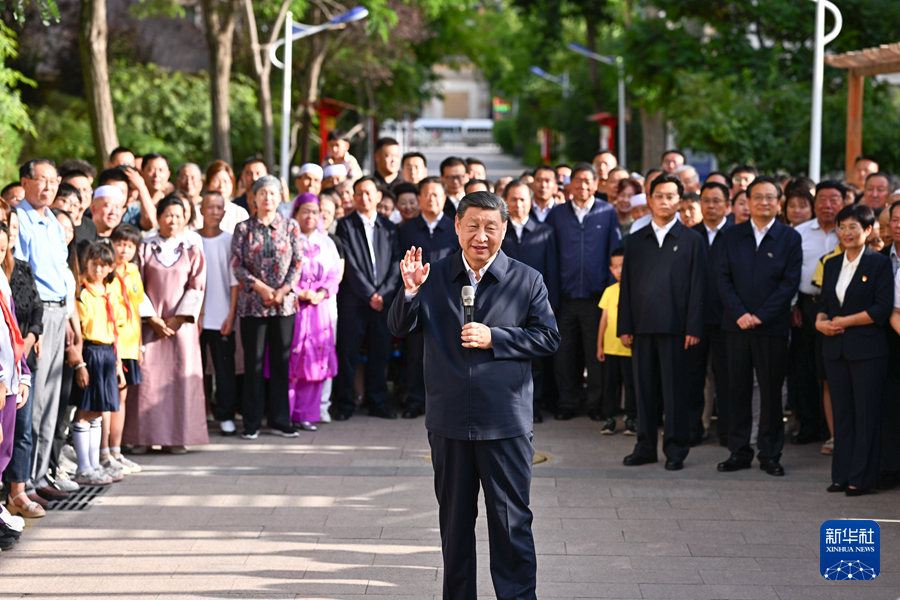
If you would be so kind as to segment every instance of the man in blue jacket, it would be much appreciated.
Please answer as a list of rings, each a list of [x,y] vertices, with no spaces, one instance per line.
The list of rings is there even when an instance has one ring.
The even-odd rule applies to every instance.
[[[788,344],[792,312],[791,303],[799,288],[803,257],[800,233],[776,220],[783,191],[772,177],[761,176],[755,179],[746,190],[751,219],[723,232],[724,252],[718,263],[718,284],[724,307],[722,327],[725,332],[730,386],[729,427],[728,443],[731,456],[717,466],[719,471],[728,472],[750,468],[754,453],[751,446],[753,370],[755,369],[760,391],[760,419],[758,435],[758,457],[761,469],[774,476],[784,476],[784,468],[779,464],[784,442],[782,391],[789,359]]]
[[[603,384],[601,363],[596,358],[597,336],[602,312],[598,305],[605,288],[615,282],[609,270],[611,252],[620,245],[621,238],[616,212],[609,203],[594,197],[598,184],[598,177],[595,168],[587,163],[579,163],[573,168],[570,187],[574,199],[551,210],[545,222],[553,228],[556,235],[561,283],[561,299],[558,318],[562,342],[555,358],[556,374],[560,389],[560,401],[555,416],[556,420],[567,420],[573,418],[579,405],[586,395],[586,405],[592,420],[603,420],[601,397]],[[587,389],[585,390],[583,373],[587,367]],[[579,347],[583,356],[583,363],[579,359]]]
[[[422,330],[425,344],[426,424],[434,469],[444,564],[443,597],[448,600],[476,600],[476,560],[474,527],[480,486],[484,488],[488,519],[492,578],[498,599],[535,600],[536,562],[529,504],[533,447],[531,360],[554,353],[560,339],[541,274],[508,256],[499,248],[507,229],[508,213],[503,199],[488,192],[474,192],[460,200],[456,225],[461,250],[433,264],[423,264],[421,249],[408,249],[400,266],[404,289],[398,294],[389,312],[389,327],[396,337]],[[475,288],[473,321],[465,324],[461,294],[464,285]]]

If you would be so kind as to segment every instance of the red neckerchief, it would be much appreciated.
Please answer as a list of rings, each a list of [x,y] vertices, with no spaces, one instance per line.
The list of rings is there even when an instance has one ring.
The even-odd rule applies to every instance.
[[[89,283],[85,280],[82,284],[83,288],[87,290],[95,296],[98,296],[104,298],[107,316],[108,326],[113,332],[116,345],[118,341],[118,330],[116,324],[115,312],[113,306],[110,295],[107,290],[103,293],[98,293],[94,291]]]
[[[16,368],[20,361],[24,352],[24,341],[14,316],[9,308],[7,300],[1,291],[0,294],[0,307],[2,307],[3,316],[10,333],[10,339],[13,347],[15,362],[12,368]]]
[[[128,293],[127,285],[125,281],[124,276],[116,268],[115,274],[121,286],[128,322],[131,322],[132,316],[132,308],[130,299]]]

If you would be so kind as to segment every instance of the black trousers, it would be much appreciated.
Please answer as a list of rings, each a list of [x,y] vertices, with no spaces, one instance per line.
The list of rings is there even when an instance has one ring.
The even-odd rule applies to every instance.
[[[584,400],[587,410],[600,409],[603,386],[602,367],[596,357],[597,349],[597,337],[602,311],[598,305],[599,300],[591,299],[570,299],[562,301],[557,315],[557,319],[561,340],[558,351],[555,356],[555,369],[560,395],[559,408],[577,409]],[[580,352],[583,352],[584,365],[587,369],[587,388],[585,392],[583,371],[579,360]]]
[[[637,441],[634,452],[638,456],[657,459],[659,402],[661,398],[664,412],[663,451],[668,460],[684,460],[690,451],[687,390],[683,379],[687,364],[687,352],[684,348],[685,336],[654,334],[633,335],[632,360],[637,402]]]
[[[784,429],[782,399],[782,392],[789,355],[787,337],[759,335],[748,332],[725,332],[728,351],[728,370],[730,382],[729,433],[729,451],[742,460],[752,460],[754,452],[751,446],[753,375],[755,369],[760,393],[760,418],[758,434],[758,457],[760,461],[780,459],[784,444]]]
[[[896,432],[897,425],[900,421],[900,337],[892,330],[888,332],[890,351],[884,395],[884,403],[882,413],[882,438],[881,471],[885,473],[900,476],[900,436]]]
[[[364,343],[367,357],[364,382],[365,395],[371,407],[382,407],[386,405],[387,393],[387,384],[385,372],[393,338],[387,326],[388,302],[385,302],[384,310],[378,312],[368,306],[339,307],[339,313],[337,337],[338,373],[335,379],[335,404],[337,409],[351,413],[355,408],[354,383],[359,353]]]
[[[295,320],[293,316],[256,317],[241,317],[240,322],[245,366],[243,407],[244,431],[249,432],[257,432],[261,426],[263,414],[268,403],[268,424],[270,428],[286,429],[291,428],[288,391],[289,363]],[[264,366],[267,347],[270,377],[267,385],[264,376]]]
[[[406,367],[408,394],[406,403],[408,409],[425,407],[425,399],[426,395],[424,377],[424,335],[420,332],[415,332],[408,335],[406,339]]]
[[[812,296],[800,293],[798,303],[802,316],[802,326],[798,329],[793,327],[790,345],[790,357],[791,373],[796,386],[796,416],[799,426],[798,437],[808,440],[827,439],[827,424],[824,414],[824,406],[822,398],[822,378],[816,365],[817,355],[821,353],[821,344],[817,342],[817,336],[821,336],[814,327],[819,306]]]
[[[542,407],[546,410],[555,410],[559,394],[555,376],[554,355],[535,358],[532,361],[533,391],[533,407],[535,415],[539,414]]]
[[[531,526],[534,517],[529,507],[533,454],[532,434],[500,440],[473,441],[444,438],[429,432],[428,437],[431,449],[436,497],[439,503],[439,516],[444,567],[443,600],[477,600],[476,542],[475,525],[478,509],[479,485],[484,489],[489,535],[491,575],[497,600],[532,600],[536,598],[536,555]]]
[[[604,364],[604,379],[605,383],[603,399],[603,417],[613,419],[618,412],[619,404],[623,389],[625,394],[625,410],[626,418],[634,420],[637,416],[636,394],[632,361],[632,357],[606,354]]]
[[[881,448],[880,442],[883,397],[885,373],[888,366],[888,356],[881,358],[857,361],[844,359],[834,360],[825,358],[825,367],[831,395],[834,420],[834,451],[832,461],[832,482],[862,489],[875,489],[878,485]]]
[[[699,344],[691,347],[687,350],[689,367],[688,380],[690,440],[695,443],[701,441],[704,433],[704,428],[702,419],[705,406],[705,386],[709,362],[711,361],[715,385],[718,414],[717,431],[720,439],[727,440],[728,425],[729,385],[727,363],[727,352],[724,331],[718,326],[707,323]]]
[[[219,421],[234,420],[237,404],[237,389],[235,371],[235,336],[234,332],[226,336],[222,335],[219,330],[203,329],[200,335],[201,352],[205,372],[207,355],[207,347],[215,372],[215,401],[213,409],[215,418]]]

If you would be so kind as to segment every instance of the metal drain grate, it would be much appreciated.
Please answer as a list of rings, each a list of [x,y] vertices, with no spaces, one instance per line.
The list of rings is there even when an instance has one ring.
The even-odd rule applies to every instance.
[[[73,493],[70,493],[68,497],[63,499],[54,501],[49,504],[48,509],[55,511],[84,511],[89,509],[97,499],[106,493],[110,486],[85,486]]]

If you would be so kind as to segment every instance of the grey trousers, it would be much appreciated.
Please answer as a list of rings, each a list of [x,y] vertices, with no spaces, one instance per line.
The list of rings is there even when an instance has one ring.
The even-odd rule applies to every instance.
[[[43,327],[41,355],[37,362],[37,370],[32,379],[33,393],[32,397],[33,407],[32,431],[33,448],[31,478],[37,488],[49,485],[47,477],[58,416],[63,364],[65,355],[65,332],[66,308],[46,305],[43,312]]]

